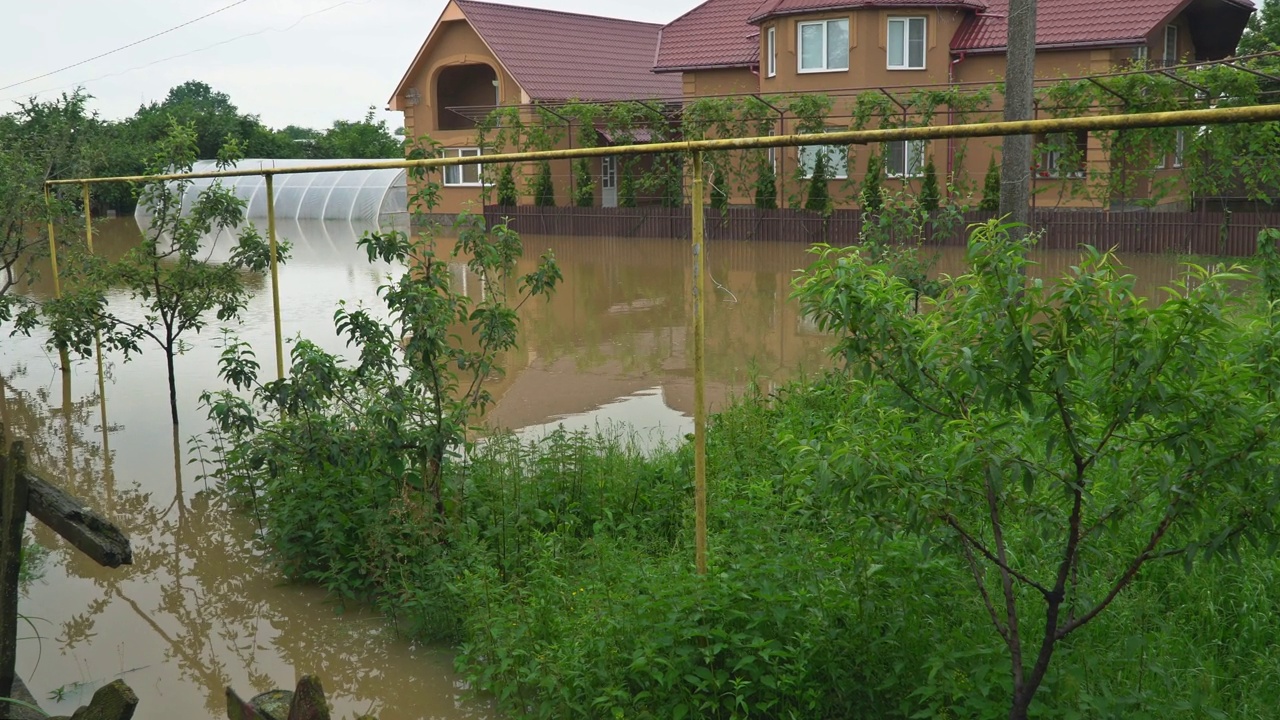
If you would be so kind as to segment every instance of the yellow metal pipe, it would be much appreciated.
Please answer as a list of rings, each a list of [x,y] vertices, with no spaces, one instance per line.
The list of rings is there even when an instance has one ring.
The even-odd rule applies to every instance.
[[[44,198],[46,209],[48,238],[49,242],[50,261],[55,299],[61,299],[61,289],[57,255],[56,238],[51,192],[48,182],[44,189]],[[68,353],[65,345],[59,345],[59,355],[62,372],[69,373],[70,369]]]
[[[268,228],[270,255],[270,270],[273,306],[274,332],[277,373],[278,379],[284,380],[284,368],[281,313],[278,272],[278,246],[276,226],[273,175],[265,175],[268,218]]]
[[[704,319],[706,262],[704,243],[704,172],[702,151],[694,151],[692,155],[692,175],[691,202],[692,210],[693,328],[694,385],[695,395],[694,409],[695,495],[695,556],[697,572],[703,576],[707,571],[707,503],[706,458],[705,359],[704,355],[705,323]]]
[[[896,141],[1008,136],[1063,132],[1247,123],[1280,120],[1280,104],[1214,109],[1086,116],[1082,117],[831,132],[816,134],[802,134],[681,141],[620,146],[609,146],[448,158],[373,160],[318,167],[260,168],[159,175],[143,175],[49,180],[46,185],[112,182],[151,182],[185,179],[282,175],[353,170],[446,167],[450,166],[601,157],[612,155],[647,155],[665,153],[820,145],[848,145]]]
[[[100,330],[95,329],[95,355],[97,367],[97,376],[100,401],[100,416],[103,439],[103,453],[109,453],[107,438],[108,429],[105,390],[105,382],[104,363],[102,355]],[[85,236],[87,249],[90,254],[94,254],[92,223],[90,185],[86,182],[82,187],[82,198],[85,221]]]

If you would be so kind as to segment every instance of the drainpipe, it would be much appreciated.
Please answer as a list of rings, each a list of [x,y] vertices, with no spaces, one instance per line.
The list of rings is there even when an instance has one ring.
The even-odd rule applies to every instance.
[[[955,138],[948,138],[947,143],[947,186],[948,196],[950,196],[954,177],[954,169]],[[948,69],[948,84],[954,90],[957,83],[955,76],[957,65],[966,59],[966,51],[962,51],[950,63]],[[949,103],[948,114],[948,124],[955,125],[954,114],[954,105]]]

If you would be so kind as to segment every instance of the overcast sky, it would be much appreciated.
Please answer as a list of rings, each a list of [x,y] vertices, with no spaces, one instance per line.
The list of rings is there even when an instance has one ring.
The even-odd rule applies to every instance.
[[[60,72],[54,70],[109,52],[237,2],[231,0],[15,0],[5,3],[0,52],[0,112],[11,112],[15,102],[33,96],[48,98],[81,85],[93,96],[92,109],[113,120],[133,114],[141,104],[163,99],[170,87],[196,78],[229,95],[242,112],[256,113],[269,126],[299,125],[325,128],[336,119],[359,120],[371,104],[381,110],[446,3],[440,0],[242,0],[233,7],[156,38]],[[512,0],[514,4],[667,23],[701,0]],[[394,129],[401,125],[401,114],[380,112]]]

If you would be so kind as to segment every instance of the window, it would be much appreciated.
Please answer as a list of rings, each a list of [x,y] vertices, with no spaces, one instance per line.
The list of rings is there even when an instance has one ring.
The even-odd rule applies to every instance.
[[[1178,27],[1174,25],[1170,25],[1165,28],[1164,51],[1164,66],[1172,66],[1177,64],[1179,56],[1178,47]]]
[[[481,186],[481,181],[480,165],[458,165],[444,167],[444,186]],[[442,156],[446,158],[461,157],[478,157],[481,153],[479,148],[445,148]]]
[[[617,156],[606,156],[601,158],[601,188],[604,190],[610,190],[616,188],[617,182]]]
[[[885,173],[891,177],[918,177],[922,175],[924,166],[927,143],[921,140],[914,141],[903,141],[887,143],[885,147]]]
[[[1088,135],[1087,130],[1073,133],[1059,133],[1037,136],[1037,155],[1039,162],[1036,172],[1039,177],[1054,178],[1084,178],[1087,157]]]
[[[799,40],[799,72],[817,72],[847,70],[849,66],[849,20],[845,18],[814,22],[802,22],[797,24]]]
[[[1175,142],[1175,146],[1172,164],[1174,168],[1180,168],[1184,166],[1185,143],[1186,139],[1185,130],[1181,129],[1176,131]]]
[[[776,74],[776,28],[771,26],[766,31],[766,63],[767,77],[774,77]]]
[[[847,179],[848,165],[848,147],[839,145],[816,145],[798,147],[798,162],[803,178],[812,178],[814,166],[820,154],[825,158],[826,175],[827,179]]]
[[[1148,59],[1148,48],[1145,44],[1134,48],[1132,54],[1132,59],[1135,65],[1142,66],[1146,66]]]
[[[888,69],[925,69],[926,34],[925,29],[926,18],[922,17],[912,17],[908,18],[889,18],[888,23]]]

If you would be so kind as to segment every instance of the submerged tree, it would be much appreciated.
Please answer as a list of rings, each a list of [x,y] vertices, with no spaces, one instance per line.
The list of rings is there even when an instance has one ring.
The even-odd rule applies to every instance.
[[[179,424],[174,359],[188,348],[184,338],[191,332],[199,333],[214,318],[222,322],[238,319],[252,292],[245,275],[265,272],[269,264],[269,246],[251,225],[240,229],[244,220],[243,201],[217,183],[199,193],[184,212],[183,199],[191,180],[145,185],[138,199],[149,215],[141,243],[115,262],[104,262],[96,257],[83,257],[68,266],[66,285],[69,289],[63,298],[46,302],[42,317],[52,332],[51,341],[87,356],[92,352],[94,332],[102,333],[102,348],[122,351],[127,357],[142,351],[142,345],[151,341],[165,353],[172,424]],[[152,173],[189,171],[196,158],[197,148],[194,127],[173,122],[151,163]],[[207,261],[208,240],[239,231],[227,260],[218,264]],[[123,288],[130,302],[108,302],[107,291]],[[228,163],[234,158],[235,148],[229,148],[221,158]],[[142,302],[141,315],[128,305]]]
[[[1266,300],[1253,316],[1232,286],[1242,275],[1187,266],[1187,277],[1160,305],[1144,301],[1110,254],[1087,250],[1078,266],[1052,283],[1026,280],[1028,240],[1012,240],[1008,227],[992,222],[975,230],[968,252],[969,270],[916,312],[917,295],[910,286],[854,249],[818,248],[819,260],[797,286],[802,306],[824,329],[840,336],[835,349],[855,375],[852,392],[865,393],[867,414],[801,448],[802,472],[832,478],[853,502],[896,526],[922,535],[931,546],[949,548],[972,575],[977,596],[1005,647],[1009,664],[1010,720],[1024,720],[1049,672],[1055,649],[1107,609],[1150,562],[1175,555],[1187,563],[1212,556],[1233,557],[1242,542],[1275,548],[1280,521],[1278,410],[1276,405],[1280,282],[1275,246],[1279,233],[1267,230],[1261,240]]]

